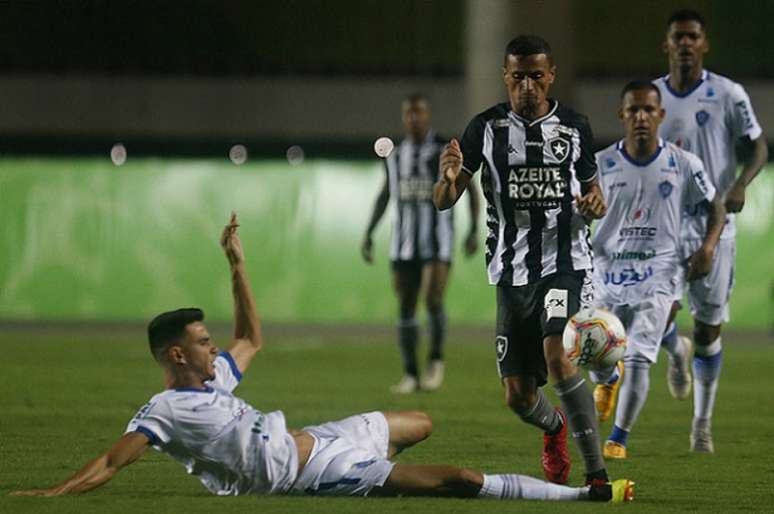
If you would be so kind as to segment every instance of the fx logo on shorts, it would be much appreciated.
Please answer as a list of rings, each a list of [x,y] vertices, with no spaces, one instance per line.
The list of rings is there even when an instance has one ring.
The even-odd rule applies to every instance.
[[[546,312],[546,320],[549,320],[555,317],[558,318],[566,318],[568,310],[568,291],[565,289],[550,289],[545,296],[544,301],[544,308]]]

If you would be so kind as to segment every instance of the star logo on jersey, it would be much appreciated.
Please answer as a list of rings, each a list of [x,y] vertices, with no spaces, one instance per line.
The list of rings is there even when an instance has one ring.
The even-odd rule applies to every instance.
[[[707,89],[706,96],[711,98],[712,97],[716,96],[715,95],[714,89],[710,87],[710,88]]]
[[[548,141],[549,149],[550,147],[551,152],[556,160],[561,163],[567,158],[570,153],[571,146],[569,141],[562,137],[558,137]]]
[[[615,166],[616,162],[615,160],[611,158],[607,158],[605,162],[605,166],[608,168],[611,168]]]
[[[664,199],[668,198],[671,194],[674,187],[671,182],[667,181],[662,181],[658,186],[659,191],[661,195]]]
[[[706,124],[710,117],[709,113],[704,110],[700,110],[702,111],[698,111],[695,115],[696,122],[697,122],[699,126],[702,126]]]
[[[676,167],[676,161],[674,157],[674,155],[670,155],[668,161],[668,165],[671,169],[672,168]]]
[[[639,225],[647,223],[649,221],[651,214],[651,208],[647,207],[639,207],[635,209],[630,212],[627,218],[630,223]]]
[[[496,351],[497,361],[502,362],[506,355],[508,350],[508,337],[500,335],[496,337]]]

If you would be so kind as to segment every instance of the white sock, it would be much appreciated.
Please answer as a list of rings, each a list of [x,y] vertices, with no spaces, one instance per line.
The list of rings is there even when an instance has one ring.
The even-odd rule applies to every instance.
[[[615,425],[624,430],[630,432],[647,398],[649,389],[649,369],[652,363],[642,355],[636,354],[624,358],[625,368],[623,380],[619,393],[616,412]]]
[[[693,363],[694,387],[694,418],[709,420],[713,413],[722,363],[722,346],[720,336],[708,346],[696,345]]]
[[[588,499],[589,493],[589,487],[575,488],[546,482],[529,476],[514,474],[501,474],[491,475],[483,474],[484,480],[483,485],[478,495],[481,498],[491,498],[504,500],[515,499],[542,500],[581,500]]]

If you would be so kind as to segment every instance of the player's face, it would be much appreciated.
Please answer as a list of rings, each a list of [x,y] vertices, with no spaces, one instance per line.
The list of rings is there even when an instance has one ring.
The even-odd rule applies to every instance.
[[[215,378],[214,360],[217,355],[219,350],[213,341],[205,325],[201,322],[197,322],[189,323],[186,327],[186,334],[181,346],[187,367],[203,380],[211,380]]]
[[[661,107],[658,94],[650,89],[627,91],[622,100],[622,105],[619,116],[623,123],[628,138],[644,142],[651,141],[657,138],[658,128],[664,117],[664,111]]]
[[[529,117],[535,114],[546,101],[549,89],[555,78],[555,68],[545,54],[535,54],[524,56],[508,55],[503,70],[503,77],[509,96],[512,109],[518,114]]]
[[[695,21],[679,21],[671,24],[666,35],[666,40],[664,43],[664,51],[668,54],[670,62],[685,70],[701,67],[703,61],[703,57],[709,49],[709,44],[701,24]]]
[[[415,139],[422,140],[426,135],[430,126],[430,108],[428,102],[424,100],[411,101],[407,100],[402,103],[402,121],[406,134]]]

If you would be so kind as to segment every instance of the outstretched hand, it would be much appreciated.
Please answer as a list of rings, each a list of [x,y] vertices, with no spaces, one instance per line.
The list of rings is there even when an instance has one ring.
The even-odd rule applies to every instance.
[[[232,211],[229,223],[225,226],[220,239],[220,243],[229,262],[232,266],[240,264],[244,262],[244,254],[237,230],[239,226],[236,213]]]

